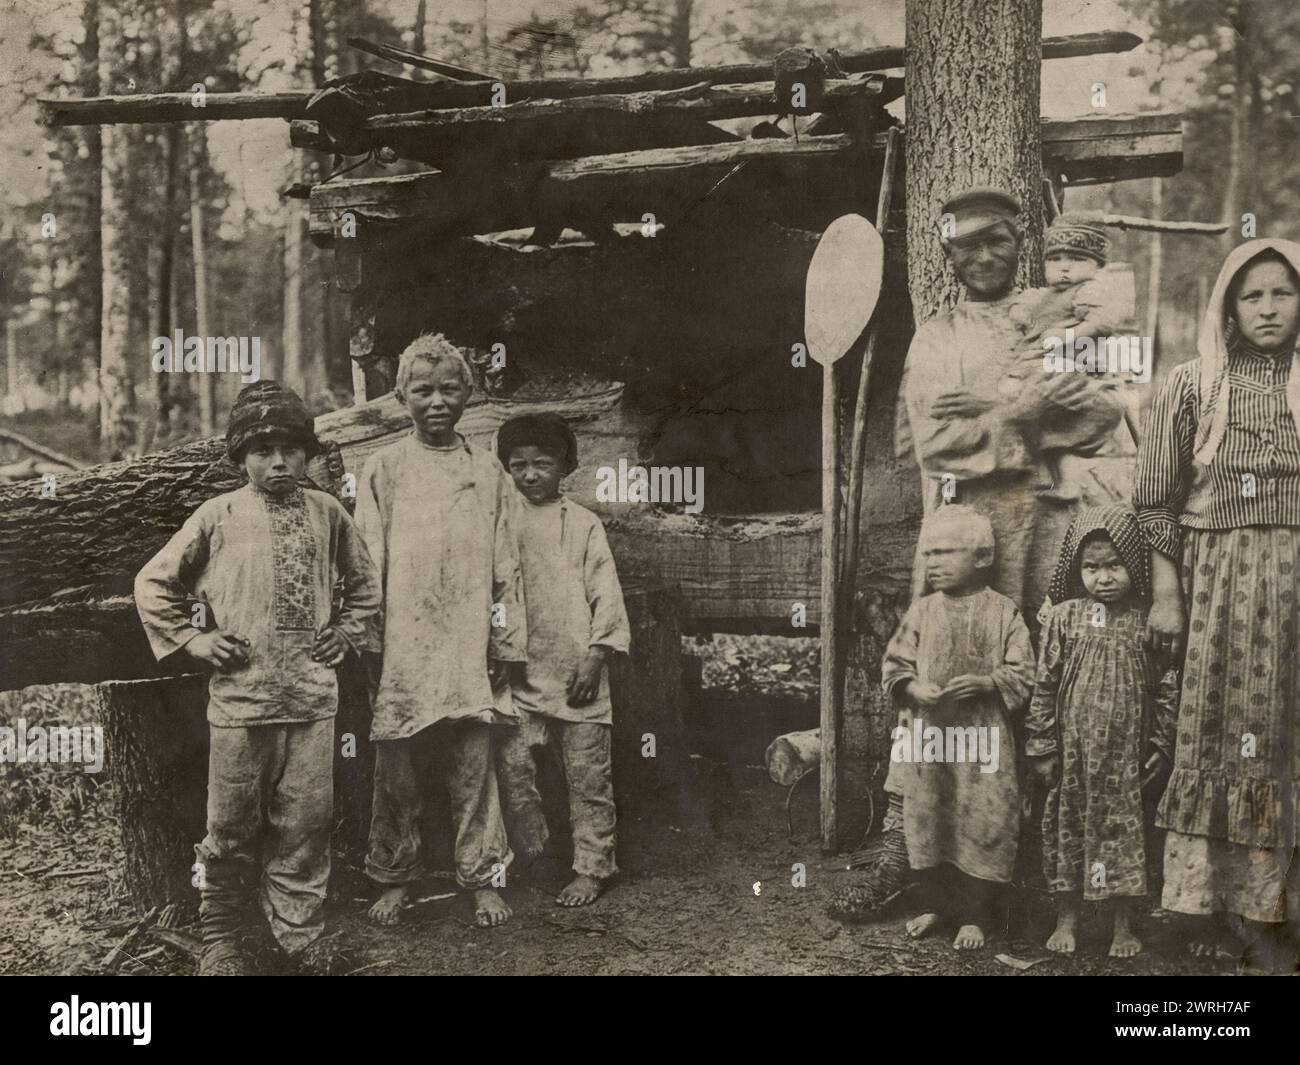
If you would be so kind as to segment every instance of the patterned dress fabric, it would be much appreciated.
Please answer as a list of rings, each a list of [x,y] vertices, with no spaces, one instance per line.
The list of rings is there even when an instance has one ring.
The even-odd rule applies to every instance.
[[[1162,675],[1145,645],[1146,608],[1106,604],[1080,597],[1054,606],[1045,629],[1036,685],[1026,722],[1026,752],[1030,757],[1055,754],[1061,758],[1060,782],[1048,795],[1043,816],[1043,869],[1050,891],[1080,893],[1088,900],[1147,894],[1148,818],[1141,786],[1144,765],[1154,749],[1170,757],[1176,720],[1177,680],[1172,672]]]
[[[1157,823],[1166,829],[1164,907],[1188,914],[1230,913],[1261,922],[1298,914],[1297,782],[1300,778],[1297,735],[1297,570],[1300,560],[1300,366],[1296,352],[1258,352],[1236,336],[1226,297],[1233,279],[1259,252],[1272,248],[1300,271],[1300,245],[1270,238],[1241,244],[1226,260],[1210,298],[1198,343],[1199,359],[1175,368],[1157,398],[1140,453],[1133,500],[1152,547],[1179,562],[1188,629],[1173,774],[1160,804]]]

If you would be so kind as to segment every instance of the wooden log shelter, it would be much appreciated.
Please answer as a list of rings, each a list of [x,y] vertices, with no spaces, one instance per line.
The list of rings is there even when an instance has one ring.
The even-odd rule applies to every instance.
[[[804,51],[765,65],[694,68],[617,79],[417,82],[369,71],[330,83],[315,93],[211,94],[200,112],[187,94],[42,101],[53,125],[280,117],[288,122],[292,146],[396,162],[415,172],[328,180],[309,189],[311,237],[333,251],[337,289],[348,303],[356,405],[317,419],[327,450],[308,475],[348,503],[365,457],[408,428],[392,390],[399,351],[421,331],[439,331],[463,349],[482,380],[459,428],[483,445],[507,416],[542,409],[561,412],[578,432],[581,464],[564,490],[603,517],[626,586],[637,640],[617,680],[620,804],[677,803],[685,775],[678,642],[681,632],[817,633],[820,541],[820,370],[801,358],[803,279],[819,233],[842,213],[862,213],[884,235],[887,257],[865,429],[869,475],[862,494],[862,544],[849,618],[855,639],[884,642],[905,602],[920,508],[918,473],[892,456],[893,406],[910,331],[901,191],[888,218],[874,218],[889,131],[899,125],[885,107],[904,92],[901,48],[826,58]],[[192,679],[160,680],[129,600],[132,574],[201,501],[242,481],[215,439],[63,476],[48,498],[26,485],[0,489],[0,688],[59,681],[105,682],[119,765],[139,767],[123,785],[123,829],[137,856],[149,840],[193,840],[194,795],[183,796],[155,738],[187,685],[189,705],[202,699]],[[1057,199],[1071,186],[1176,173],[1181,165],[1181,122],[1174,114],[1043,120],[1043,177]],[[887,751],[888,713],[869,692],[878,685],[867,666],[852,668],[835,757],[844,843],[856,843]],[[598,493],[602,469],[621,465],[703,467],[703,508],[610,501]],[[155,903],[189,883],[178,861],[138,861],[130,880],[140,902]],[[1043,59],[1130,50],[1140,41],[1127,33],[1044,39]],[[349,678],[339,728],[364,734],[364,682]],[[355,763],[339,765],[347,817],[368,799]],[[853,396],[861,343],[847,357],[843,394]],[[657,734],[657,759],[640,757],[643,733]],[[795,136],[780,124],[788,113],[806,115]],[[745,137],[732,120],[766,117]],[[791,68],[807,96],[789,95]]]

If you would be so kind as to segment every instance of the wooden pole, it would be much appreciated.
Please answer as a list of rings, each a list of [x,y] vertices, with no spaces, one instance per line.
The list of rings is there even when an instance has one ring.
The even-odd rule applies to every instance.
[[[837,516],[839,485],[837,395],[836,365],[832,363],[823,367],[822,426],[822,487],[823,511],[821,577],[821,593],[820,732],[822,744],[822,764],[820,780],[820,813],[821,841],[824,851],[834,851],[838,844],[837,745],[839,698],[837,680],[838,647],[837,598],[839,536]]]
[[[858,561],[866,445],[865,434],[870,372],[877,345],[878,330],[873,328],[869,334],[860,372],[853,420],[845,539],[843,597],[846,610],[844,630],[847,634],[851,627],[848,623],[854,599],[859,568]],[[888,132],[875,218],[877,229],[884,235],[892,205],[897,154],[901,136],[900,129],[891,128]]]
[[[1152,338],[1153,346],[1158,330],[1160,295],[1163,263],[1163,245],[1160,230],[1153,230],[1150,245],[1150,262],[1148,282],[1146,335]],[[1153,177],[1151,181],[1152,205],[1152,213],[1157,219],[1162,212],[1163,200],[1163,183],[1161,177]]]

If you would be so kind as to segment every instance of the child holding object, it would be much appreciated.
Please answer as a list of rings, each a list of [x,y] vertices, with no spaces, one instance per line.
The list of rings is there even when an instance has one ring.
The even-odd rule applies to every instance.
[[[923,911],[906,924],[909,935],[920,938],[946,921],[959,925],[953,946],[960,951],[982,947],[991,929],[1002,885],[1009,883],[1014,870],[1019,832],[1019,797],[1012,722],[1026,706],[1033,678],[1033,656],[1027,627],[1014,603],[986,586],[995,548],[990,521],[969,506],[952,505],[940,507],[923,523],[921,552],[931,593],[914,601],[885,650],[881,683],[901,711],[891,756],[899,765],[907,816],[905,826],[909,863],[918,873]]]
[[[372,455],[358,485],[357,521],[383,578],[383,659],[371,728],[376,751],[373,810],[366,871],[384,890],[369,915],[381,924],[395,923],[414,882],[422,875],[420,828],[425,789],[434,774],[446,782],[453,817],[456,879],[473,896],[475,923],[485,927],[504,923],[511,911],[498,892],[512,857],[507,845],[492,755],[491,725],[503,719],[493,702],[493,684],[504,681],[507,663],[525,659],[526,632],[517,553],[507,511],[514,487],[494,455],[468,443],[455,429],[472,391],[473,375],[459,350],[441,336],[423,335],[412,342],[400,355],[396,392],[412,419],[412,434]]]
[[[1027,719],[1026,752],[1033,770],[1049,789],[1043,820],[1044,874],[1058,907],[1058,920],[1047,949],[1067,954],[1075,951],[1080,900],[1104,901],[1114,917],[1111,957],[1131,957],[1143,948],[1132,927],[1131,904],[1148,893],[1148,807],[1167,779],[1172,762],[1178,689],[1175,673],[1159,669],[1145,639],[1150,592],[1150,552],[1134,512],[1120,505],[1087,508],[1073,519],[1049,593],[1053,606],[1046,622],[1036,684]]]
[[[527,611],[528,662],[513,676],[509,690],[522,719],[497,748],[497,766],[511,839],[523,858],[534,858],[544,849],[548,832],[537,787],[533,749],[552,741],[559,748],[568,789],[574,849],[572,881],[558,893],[557,904],[572,907],[593,903],[616,871],[611,755],[612,712],[606,663],[609,654],[628,651],[630,630],[614,560],[598,517],[559,493],[561,480],[578,466],[575,435],[558,414],[538,414],[509,419],[497,433],[497,453],[519,489],[511,521],[518,544]]]
[[[201,975],[243,975],[251,970],[242,943],[247,905],[256,894],[278,945],[314,968],[310,951],[323,930],[323,906],[330,869],[329,839],[332,820],[334,726],[339,691],[334,671],[349,651],[364,649],[367,625],[380,607],[379,580],[360,534],[343,507],[328,494],[299,487],[307,459],[321,450],[310,416],[298,395],[269,380],[243,388],[232,410],[226,439],[228,456],[246,469],[249,485],[204,502],[135,578],[135,602],[153,651],[160,660],[179,651],[212,668],[209,690],[210,749],[206,837],[196,848],[202,934]],[[335,584],[343,585],[341,607],[333,609]]]

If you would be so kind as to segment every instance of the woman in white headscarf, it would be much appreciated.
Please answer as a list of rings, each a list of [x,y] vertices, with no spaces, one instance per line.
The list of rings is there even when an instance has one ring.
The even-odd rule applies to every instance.
[[[1228,255],[1214,288],[1198,342],[1200,358],[1176,367],[1157,397],[1139,456],[1133,502],[1152,549],[1153,604],[1147,630],[1153,646],[1176,661],[1186,643],[1173,773],[1159,807],[1158,824],[1166,830],[1163,906],[1170,910],[1208,919],[1193,945],[1194,953],[1213,954],[1232,932],[1245,946],[1258,945],[1261,959],[1279,960],[1282,921],[1300,927],[1300,863],[1296,835],[1300,772],[1300,655],[1300,585],[1300,360],[1295,352],[1300,325],[1300,245],[1283,239],[1248,241]]]

